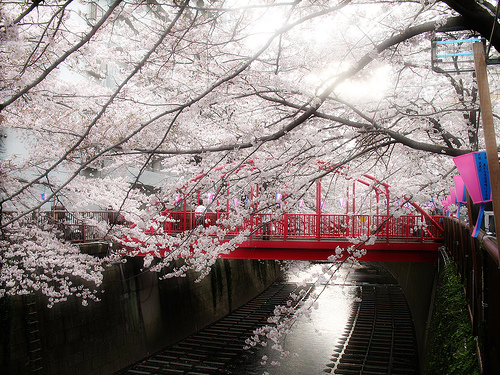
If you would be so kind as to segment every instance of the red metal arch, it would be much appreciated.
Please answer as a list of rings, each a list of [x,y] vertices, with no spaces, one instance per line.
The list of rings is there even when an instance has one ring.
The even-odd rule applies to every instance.
[[[356,181],[367,186],[371,186],[376,194],[377,203],[379,203],[379,195],[384,195],[387,202],[386,206],[387,210],[386,214],[389,215],[390,194],[389,189],[392,186],[385,182],[380,180],[369,174],[365,173],[360,177],[355,179]],[[409,198],[404,197],[404,200],[413,206],[418,212],[424,216],[427,221],[432,223],[439,231],[442,235],[444,231],[441,225],[425,210]],[[334,165],[317,159],[316,163],[319,169],[335,173],[344,174],[343,171],[346,167],[344,166]],[[245,163],[241,163],[239,164],[235,162],[216,167],[213,169],[216,171],[220,171],[229,166],[237,166],[236,173],[237,173],[247,167],[253,168],[255,165],[255,159],[250,159]],[[316,194],[316,212],[320,214],[321,208],[321,179],[317,181]],[[189,182],[196,182],[204,177],[209,173],[202,173],[189,180]],[[227,173],[223,173],[220,177],[224,177]],[[362,178],[365,178],[372,181],[371,183]],[[353,214],[355,209],[353,199]],[[181,190],[186,188],[185,184],[181,189]],[[351,179],[351,177],[346,177],[346,179]],[[379,213],[377,204],[377,214]]]

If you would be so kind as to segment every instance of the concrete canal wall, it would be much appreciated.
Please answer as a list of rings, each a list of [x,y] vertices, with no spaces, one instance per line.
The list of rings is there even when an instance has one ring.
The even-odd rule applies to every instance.
[[[90,302],[88,306],[83,306],[73,298],[48,310],[42,297],[38,296],[0,298],[0,373],[4,375],[37,374],[48,374],[52,375],[77,374],[108,375],[141,359],[177,341],[219,319],[257,295],[271,284],[280,274],[279,265],[273,261],[243,260],[218,260],[209,275],[199,283],[194,282],[198,275],[190,274],[184,278],[159,279],[161,275],[141,271],[142,259],[134,258],[125,263],[113,266],[105,272],[101,302]]]
[[[413,317],[419,353],[420,362],[423,363],[426,351],[428,331],[431,319],[435,293],[438,277],[438,263],[430,263],[424,262],[420,263],[392,262],[382,262],[381,264],[385,269],[391,273],[401,286]]]

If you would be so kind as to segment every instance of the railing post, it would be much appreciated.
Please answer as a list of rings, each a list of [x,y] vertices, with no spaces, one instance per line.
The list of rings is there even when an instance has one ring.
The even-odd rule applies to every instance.
[[[184,217],[183,226],[184,224],[183,232],[187,230],[187,203],[185,195],[184,198],[184,204],[183,202],[184,207],[184,211],[183,215]]]
[[[390,216],[387,216],[386,220],[387,220],[385,224],[386,226],[386,243],[389,243],[390,235],[390,221],[393,219],[388,217]]]
[[[352,195],[353,195],[352,206],[352,213],[355,214],[355,182],[353,182]]]
[[[253,212],[250,216],[250,234],[249,238],[251,242],[253,238],[254,219],[253,221],[254,218],[254,215]]]
[[[285,211],[283,220],[284,230],[284,241],[286,241],[288,236],[288,213],[286,212]]]
[[[368,215],[368,217],[367,222],[368,220],[367,227],[367,235],[369,236],[371,233],[371,225],[372,219],[371,221],[372,216],[370,215]]]
[[[316,185],[316,232],[317,240],[320,241],[321,237],[321,181],[319,180]]]
[[[423,242],[424,236],[424,227],[425,219],[423,215],[421,215],[420,224],[421,241],[422,242]]]

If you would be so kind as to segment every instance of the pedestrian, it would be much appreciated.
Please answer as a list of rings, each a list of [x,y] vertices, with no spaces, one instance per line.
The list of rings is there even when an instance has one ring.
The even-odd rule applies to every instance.
[[[199,204],[195,210],[195,221],[196,225],[200,225],[203,224],[203,219],[205,215],[206,211],[206,206],[203,205],[203,201],[201,198],[199,201]]]

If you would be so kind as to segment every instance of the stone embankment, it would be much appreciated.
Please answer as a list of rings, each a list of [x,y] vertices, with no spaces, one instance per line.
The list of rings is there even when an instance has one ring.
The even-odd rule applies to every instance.
[[[209,276],[198,283],[193,282],[198,275],[189,274],[184,278],[174,278],[162,280],[160,275],[142,270],[142,259],[132,258],[128,262],[115,265],[105,272],[101,301],[82,306],[80,302],[72,298],[49,309],[41,296],[7,297],[0,300],[0,371],[3,375],[42,374],[58,375],[75,374],[109,375],[188,336],[225,316],[230,312],[246,303],[267,288],[281,274],[280,265],[273,261],[218,260]]]

